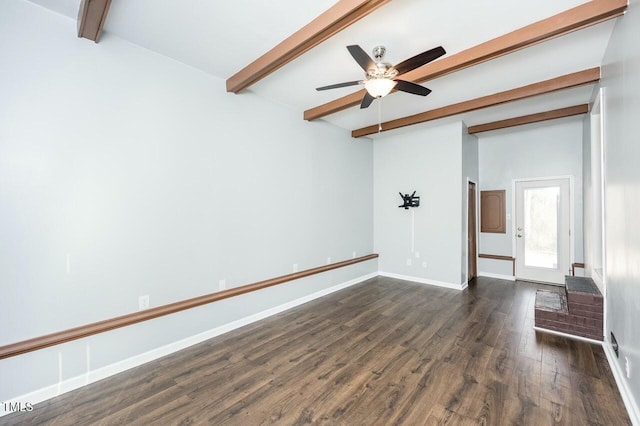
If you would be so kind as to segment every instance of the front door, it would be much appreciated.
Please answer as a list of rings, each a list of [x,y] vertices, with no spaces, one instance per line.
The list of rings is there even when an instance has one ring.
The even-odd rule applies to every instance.
[[[516,275],[518,279],[559,284],[564,284],[565,275],[569,275],[570,265],[570,185],[569,177],[560,179],[517,181],[515,186],[516,208]]]

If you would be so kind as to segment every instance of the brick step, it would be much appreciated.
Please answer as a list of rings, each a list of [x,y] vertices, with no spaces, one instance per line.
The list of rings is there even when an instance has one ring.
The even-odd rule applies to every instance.
[[[536,294],[535,313],[535,325],[539,327],[562,332],[569,334],[590,338],[596,340],[603,340],[603,331],[602,308],[600,308],[600,312],[596,312],[588,310],[571,310],[571,304],[567,301],[568,295],[563,291],[559,292],[550,290],[537,290]]]
[[[545,320],[539,321],[541,322],[536,321],[536,327],[542,328],[564,333],[587,338],[599,341],[603,341],[603,336],[601,331],[597,330],[596,331],[588,329],[575,326],[569,330],[566,324]]]
[[[588,310],[584,310],[576,308],[575,304],[569,304],[569,312],[574,315],[590,318],[596,319],[602,321],[603,319],[603,310],[601,307],[599,311]]]
[[[595,305],[591,305],[576,303],[568,302],[568,307],[570,311],[574,311],[575,310],[580,311],[584,311],[589,312],[598,313],[602,312],[603,308],[602,306]]]
[[[569,305],[574,304],[584,305],[580,310],[590,310],[588,309],[584,309],[585,306],[592,306],[601,310],[603,306],[603,297],[599,290],[591,278],[585,277],[579,277],[567,276],[565,282],[565,288]]]

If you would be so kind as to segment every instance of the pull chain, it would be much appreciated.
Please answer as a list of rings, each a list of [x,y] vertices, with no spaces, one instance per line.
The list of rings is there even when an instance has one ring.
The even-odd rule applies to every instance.
[[[379,124],[378,129],[378,133],[380,133],[382,129],[381,121],[381,117],[382,97],[379,97],[378,100],[378,120]]]

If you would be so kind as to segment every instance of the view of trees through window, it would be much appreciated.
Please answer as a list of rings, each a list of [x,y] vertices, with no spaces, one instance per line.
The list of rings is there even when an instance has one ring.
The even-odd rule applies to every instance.
[[[524,215],[525,243],[524,247],[525,257],[525,264],[529,266],[556,269],[558,265],[558,216],[560,187],[526,188],[524,194]]]

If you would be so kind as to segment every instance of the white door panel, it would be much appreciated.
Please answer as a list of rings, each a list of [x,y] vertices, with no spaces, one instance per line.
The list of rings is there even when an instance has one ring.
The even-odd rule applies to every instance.
[[[516,181],[516,277],[525,280],[564,284],[564,278],[570,268],[570,183],[568,178],[548,180]]]

